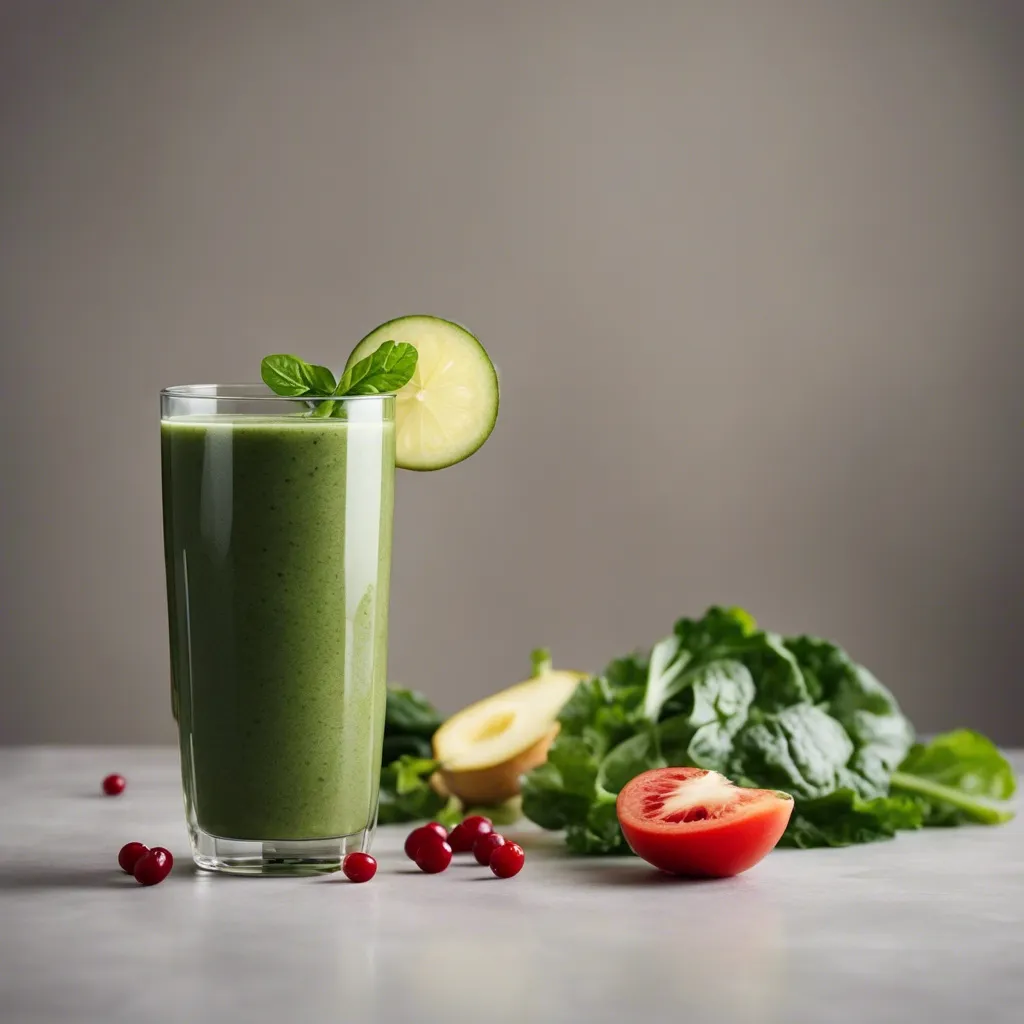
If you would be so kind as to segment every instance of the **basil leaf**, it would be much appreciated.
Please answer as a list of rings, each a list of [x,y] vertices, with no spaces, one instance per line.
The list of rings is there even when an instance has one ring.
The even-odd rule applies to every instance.
[[[261,378],[276,394],[294,397],[306,395],[323,396],[331,395],[336,385],[333,373],[326,367],[307,363],[299,357],[288,354],[274,354],[264,358],[261,363]]]
[[[290,396],[301,396],[309,393],[310,385],[306,369],[308,365],[298,357],[286,353],[266,356],[261,363],[261,378],[275,394]]]
[[[334,392],[336,397],[390,393],[397,392],[408,383],[414,374],[418,358],[418,352],[412,344],[404,342],[398,344],[387,340],[368,356],[358,362],[344,373]]]
[[[332,394],[336,386],[336,382],[333,372],[325,366],[314,364],[304,364],[306,376],[310,386],[310,393],[327,396]]]

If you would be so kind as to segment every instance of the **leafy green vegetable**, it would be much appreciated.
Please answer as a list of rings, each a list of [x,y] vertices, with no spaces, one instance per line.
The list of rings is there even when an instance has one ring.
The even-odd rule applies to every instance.
[[[555,830],[566,828],[574,824],[585,824],[587,815],[597,796],[596,781],[600,762],[596,753],[582,737],[560,735],[549,751],[547,761],[525,775],[521,787],[523,814],[544,828]]]
[[[414,690],[393,686],[388,688],[386,700],[385,723],[385,735],[408,734],[428,740],[442,723],[442,719],[432,704],[421,694]]]
[[[853,752],[852,741],[839,722],[818,706],[804,703],[763,716],[741,732],[735,772],[768,788],[785,790],[798,799],[813,799],[825,796],[849,785],[846,766]]]
[[[432,757],[431,737],[441,723],[441,718],[431,703],[421,694],[413,690],[399,687],[388,687],[386,702],[380,790],[379,821],[383,824],[435,817],[445,809],[447,801],[430,786],[430,778],[438,766]]]
[[[277,394],[287,396],[300,397],[308,394],[329,396],[334,392],[336,384],[333,373],[326,367],[308,363],[296,356],[287,354],[278,354],[265,357],[261,364],[261,378]]]
[[[396,761],[383,767],[381,773],[380,797],[378,820],[383,824],[436,817],[446,806],[447,801],[430,786],[429,779],[438,766],[437,762],[429,758],[421,758],[410,755],[404,755]]]
[[[825,700],[832,716],[841,723],[854,744],[854,753],[849,766],[854,775],[854,786],[862,796],[871,797],[887,792],[890,776],[906,754],[913,740],[913,731],[891,694],[868,670],[852,661],[844,650],[833,644],[812,637],[800,637],[786,642],[797,660],[814,700]]]
[[[671,636],[657,643],[648,656],[638,652],[612,661],[601,674],[582,681],[560,713],[561,730],[544,763],[523,778],[523,812],[542,827],[565,830],[568,849],[582,853],[627,853],[614,813],[614,797],[631,778],[654,767],[690,765],[719,771],[743,785],[783,790],[795,798],[795,809],[783,843],[797,847],[838,846],[890,837],[898,831],[927,825],[1004,821],[1010,812],[992,803],[1013,794],[1013,771],[989,740],[964,730],[911,749],[913,730],[889,690],[838,646],[813,637],[785,638],[758,628],[754,619],[741,609],[712,608],[700,619],[679,619]]]
[[[800,848],[839,847],[893,837],[898,830],[915,829],[922,825],[921,811],[912,800],[899,797],[878,797],[865,801],[853,789],[843,788],[815,800],[799,801],[780,845]]]
[[[384,341],[373,353],[356,363],[344,373],[334,392],[335,396],[367,395],[398,392],[412,378],[417,364],[418,352],[412,344],[405,342]]]
[[[431,738],[443,721],[436,709],[427,698],[415,690],[393,686],[387,690],[380,790],[379,822],[385,824],[434,818],[450,828],[470,813],[484,814],[498,824],[510,824],[522,817],[521,801],[517,798],[495,807],[465,809],[456,797],[442,797],[430,784],[431,777],[439,767],[439,762],[433,760]]]
[[[951,826],[971,822],[996,824],[1011,820],[1013,812],[992,802],[1008,800],[1015,793],[1016,781],[1011,767],[992,742],[977,732],[962,729],[940,735],[927,745],[916,744],[891,778],[892,789],[912,796],[921,811],[925,824],[931,826]]]
[[[578,854],[626,854],[631,853],[618,825],[614,798],[602,792],[591,807],[584,822],[570,824],[566,830],[566,843],[570,852]]]
[[[265,357],[261,363],[261,377],[270,389],[279,395],[310,399],[327,399],[398,392],[413,377],[419,354],[412,343],[385,341],[372,353],[349,368],[337,383],[329,368],[309,363],[292,354],[276,354]],[[343,415],[343,405],[332,401],[318,401],[308,414],[314,417]]]

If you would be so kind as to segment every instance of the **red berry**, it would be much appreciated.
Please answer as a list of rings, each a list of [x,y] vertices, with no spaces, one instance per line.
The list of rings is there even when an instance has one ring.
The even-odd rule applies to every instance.
[[[122,775],[118,774],[111,774],[103,779],[102,786],[103,791],[106,795],[113,796],[119,795],[125,789],[126,781]]]
[[[441,824],[435,821],[432,821],[421,827],[434,831],[442,840],[447,840],[448,834],[448,830]]]
[[[501,834],[492,831],[479,836],[476,840],[473,847],[473,854],[478,863],[488,867],[493,851],[507,842]]]
[[[447,841],[441,839],[429,829],[432,838],[424,838],[417,850],[415,861],[418,867],[426,873],[438,873],[443,871],[449,866],[452,856],[452,848]]]
[[[404,845],[405,854],[411,860],[415,861],[418,848],[423,840],[430,837],[435,837],[442,840],[446,839],[447,834],[441,834],[438,829],[443,831],[443,827],[430,822],[430,824],[418,827],[409,834]]]
[[[373,878],[377,869],[377,861],[366,852],[352,852],[345,857],[342,866],[343,871],[350,881],[358,883],[366,882]]]
[[[472,849],[473,839],[460,823],[451,830],[447,840],[455,853],[462,853],[467,852]]]
[[[507,842],[493,850],[489,864],[491,871],[499,878],[509,878],[519,873],[523,866],[525,859],[525,853],[519,844],[512,842]]]
[[[150,850],[137,861],[133,873],[135,878],[141,885],[148,886],[157,884],[165,879],[172,869],[173,863],[173,855],[166,849],[159,846]]]
[[[135,865],[142,856],[149,852],[149,848],[143,844],[138,842],[129,842],[122,847],[118,855],[118,862],[123,871],[129,874],[133,873]]]
[[[448,838],[454,852],[460,853],[472,851],[475,841],[482,835],[494,831],[490,819],[477,815],[473,815],[466,818],[454,828]]]

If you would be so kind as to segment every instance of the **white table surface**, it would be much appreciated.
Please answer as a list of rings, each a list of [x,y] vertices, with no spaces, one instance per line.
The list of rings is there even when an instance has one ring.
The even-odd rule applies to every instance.
[[[401,855],[405,827],[381,829],[374,851],[381,865],[373,882],[355,886],[339,874],[309,879],[234,878],[193,872],[184,831],[175,751],[165,749],[0,748],[0,1020],[5,1024],[77,1022],[416,1022],[660,1021],[771,1024],[1016,1022],[1024,1018],[1024,824],[904,834],[894,841],[844,850],[775,852],[751,872],[732,880],[700,883],[670,879],[634,859],[576,859],[565,856],[558,837],[525,826],[508,829],[527,849],[527,865],[516,879],[498,881],[469,858],[437,876],[422,875]],[[133,839],[170,848],[178,859],[172,877],[157,887],[141,888],[115,866],[118,847]],[[128,789],[117,799],[99,795],[100,779],[114,770],[128,777]]]

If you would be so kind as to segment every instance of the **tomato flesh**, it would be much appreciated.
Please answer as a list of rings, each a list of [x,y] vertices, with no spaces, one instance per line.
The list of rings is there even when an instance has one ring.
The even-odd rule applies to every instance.
[[[649,770],[631,780],[618,795],[616,809],[622,831],[633,852],[656,867],[669,873],[701,877],[731,877],[755,865],[774,848],[785,830],[793,809],[793,798],[777,791],[739,788],[717,772],[685,767]]]

